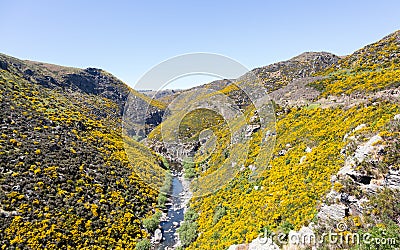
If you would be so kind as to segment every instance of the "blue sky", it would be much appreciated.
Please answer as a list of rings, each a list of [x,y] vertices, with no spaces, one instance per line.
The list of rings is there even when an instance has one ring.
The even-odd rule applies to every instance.
[[[71,0],[67,1],[10,1],[0,0],[0,27],[1,31],[0,44],[0,52],[20,58],[76,67],[97,67],[107,70],[130,85],[133,86],[145,72],[162,61],[180,54],[194,52],[209,52],[225,55],[238,61],[250,69],[290,58],[306,51],[326,51],[341,55],[345,55],[394,31],[400,29],[400,1],[347,1],[222,1],[94,1],[90,0],[82,1]],[[195,83],[188,81],[181,81],[172,87],[183,88]]]

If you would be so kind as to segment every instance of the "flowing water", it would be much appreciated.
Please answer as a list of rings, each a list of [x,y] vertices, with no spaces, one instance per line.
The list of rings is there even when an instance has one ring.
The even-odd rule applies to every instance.
[[[177,243],[177,239],[176,230],[184,218],[184,189],[180,177],[178,177],[178,173],[175,172],[173,175],[172,184],[171,191],[172,189],[171,196],[171,202],[166,204],[168,210],[167,215],[167,220],[160,223],[162,229],[163,237],[163,241],[158,245],[157,249],[161,250],[168,249],[173,249],[173,246]]]

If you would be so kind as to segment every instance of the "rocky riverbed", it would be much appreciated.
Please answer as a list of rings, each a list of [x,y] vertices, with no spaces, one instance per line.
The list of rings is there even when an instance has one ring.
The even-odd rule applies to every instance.
[[[162,250],[169,249],[174,249],[178,246],[181,245],[178,234],[176,231],[179,227],[181,223],[184,219],[184,215],[189,201],[192,195],[190,188],[190,182],[184,178],[181,171],[173,171],[172,175],[173,175],[171,191],[169,201],[166,205],[167,209],[163,214],[160,220],[160,227],[162,228],[156,230],[155,234],[152,239],[156,249]]]

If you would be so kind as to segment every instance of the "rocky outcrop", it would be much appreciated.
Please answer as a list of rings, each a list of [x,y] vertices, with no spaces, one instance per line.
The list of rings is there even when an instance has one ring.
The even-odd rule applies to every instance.
[[[342,149],[341,153],[346,156],[344,166],[340,169],[338,173],[331,178],[332,188],[325,198],[320,208],[317,216],[319,220],[318,225],[332,226],[343,220],[348,216],[363,216],[365,205],[371,197],[375,196],[385,188],[396,190],[400,189],[400,170],[393,168],[393,166],[384,166],[388,169],[383,171],[382,166],[378,169],[378,163],[387,152],[388,142],[378,134],[366,138],[360,137],[364,130],[369,126],[365,124],[361,124],[345,135],[344,140],[348,142],[348,145]],[[397,120],[395,115],[393,121]]]
[[[289,83],[296,79],[308,77],[312,76],[315,73],[322,71],[327,68],[337,63],[339,59],[339,57],[333,54],[325,52],[306,52],[289,60],[272,64],[267,66],[254,69],[252,72],[263,80],[265,86],[269,92],[276,90]]]
[[[270,97],[279,105],[283,107],[303,106],[308,104],[317,98],[321,93],[314,88],[307,85],[314,81],[321,79],[320,77],[304,77],[306,78],[297,79],[291,82],[285,86],[274,91],[270,93]]]
[[[386,174],[385,179],[383,183],[384,186],[393,189],[400,189],[400,170],[396,170],[392,169]]]
[[[342,204],[333,204],[331,205],[323,205],[320,210],[317,216],[318,218],[324,222],[331,224],[332,221],[337,222],[341,221],[348,213],[348,207]]]
[[[180,164],[184,162],[185,158],[191,157],[195,156],[194,155],[201,145],[199,141],[193,142],[185,142],[187,143],[179,142],[166,142],[154,141],[150,140],[146,142],[149,147],[153,149],[156,152],[162,155],[170,162],[174,164]]]

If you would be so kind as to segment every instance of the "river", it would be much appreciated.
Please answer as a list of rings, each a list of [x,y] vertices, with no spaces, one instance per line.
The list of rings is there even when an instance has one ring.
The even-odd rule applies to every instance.
[[[172,183],[171,192],[169,196],[170,200],[166,205],[168,211],[165,220],[160,223],[163,236],[163,241],[156,246],[156,249],[162,250],[169,249],[174,249],[174,246],[178,244],[178,239],[176,231],[183,220],[184,216],[185,207],[190,198],[190,193],[188,189],[188,184],[184,179],[181,171],[173,171],[172,175],[173,175]]]

